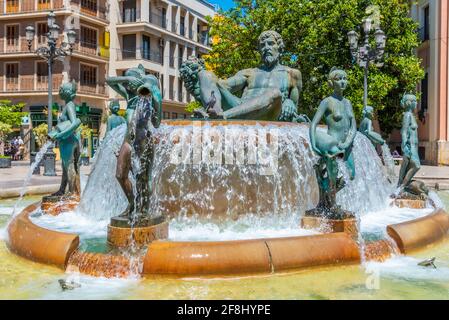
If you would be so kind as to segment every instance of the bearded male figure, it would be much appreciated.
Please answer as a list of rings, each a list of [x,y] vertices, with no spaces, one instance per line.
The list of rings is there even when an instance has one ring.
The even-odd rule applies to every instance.
[[[180,71],[182,79],[186,85],[186,90],[196,98],[202,105],[203,109],[200,113],[206,117],[229,119],[240,119],[292,121],[296,116],[299,97],[302,87],[302,77],[300,71],[280,64],[280,57],[285,47],[282,38],[277,32],[269,30],[262,33],[259,37],[259,49],[263,64],[256,68],[241,70],[235,75],[227,79],[218,79],[212,72],[205,70],[203,61],[195,57],[191,57],[182,64]],[[236,96],[238,92],[242,92],[241,97]]]

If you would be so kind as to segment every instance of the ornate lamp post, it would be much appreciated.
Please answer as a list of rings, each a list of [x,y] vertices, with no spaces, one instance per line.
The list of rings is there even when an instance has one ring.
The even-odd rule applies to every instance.
[[[376,46],[372,48],[369,42],[369,37],[372,27],[372,20],[368,18],[363,21],[363,28],[365,37],[363,45],[359,47],[358,44],[359,35],[355,31],[351,31],[347,34],[350,46],[350,49],[353,59],[359,66],[364,68],[364,95],[363,104],[365,108],[367,104],[368,86],[368,68],[371,63],[376,62],[376,66],[380,67],[384,65],[381,61],[384,54],[386,39],[385,33],[380,29],[376,29],[374,33]]]
[[[76,38],[76,32],[71,28],[67,33],[67,37],[68,43],[64,42],[57,48],[57,41],[59,37],[60,27],[55,23],[56,17],[52,10],[48,15],[47,22],[49,31],[46,35],[47,39],[47,46],[43,46],[36,49],[34,52],[35,53],[46,61],[48,65],[48,119],[47,117],[48,132],[51,132],[53,120],[52,113],[52,107],[53,103],[52,94],[53,89],[52,86],[52,70],[53,64],[56,59],[71,55]],[[52,146],[50,146],[44,157],[44,175],[48,176],[52,176],[56,175],[55,168],[55,155]],[[35,34],[35,28],[29,25],[26,29],[26,39],[28,43],[28,48],[31,53],[31,49]]]

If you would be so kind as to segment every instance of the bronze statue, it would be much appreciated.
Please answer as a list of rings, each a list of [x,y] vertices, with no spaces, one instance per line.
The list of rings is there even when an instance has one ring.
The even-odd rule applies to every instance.
[[[402,190],[409,194],[419,196],[423,196],[428,194],[428,188],[421,182],[413,180],[413,178],[420,168],[420,161],[418,151],[418,135],[417,131],[418,127],[414,113],[413,113],[417,105],[417,100],[415,95],[411,94],[405,94],[401,100],[401,105],[405,110],[403,117],[402,127],[401,129],[402,145],[403,161],[401,165],[399,176],[398,185]]]
[[[360,132],[368,138],[374,146],[381,145],[385,144],[385,140],[381,137],[381,135],[374,131],[372,126],[373,112],[373,107],[371,106],[366,106],[363,111],[363,119],[359,127],[359,132]]]
[[[203,108],[195,113],[207,117],[230,119],[247,119],[292,121],[296,114],[299,97],[302,87],[302,77],[300,71],[280,64],[280,57],[285,47],[282,38],[277,32],[269,30],[262,33],[259,37],[259,49],[263,63],[260,67],[242,70],[235,75],[227,79],[220,79],[211,72],[206,70],[203,61],[195,57],[190,57],[181,65],[180,74],[188,92],[198,101],[202,104]],[[242,92],[241,98],[237,96],[237,92]]]
[[[125,123],[126,123],[126,121],[122,116],[118,115],[118,111],[120,110],[120,106],[119,101],[115,100],[110,102],[109,107],[111,114],[108,118],[107,123],[107,129],[106,133],[117,127]]]
[[[50,138],[58,141],[59,145],[63,172],[60,188],[57,192],[52,194],[52,196],[79,196],[80,192],[80,156],[81,142],[80,134],[77,130],[81,123],[80,119],[76,115],[76,108],[73,101],[76,95],[76,84],[72,82],[62,84],[59,91],[60,98],[66,103],[58,119],[58,123],[53,131],[48,134]]]
[[[127,70],[124,77],[109,77],[106,82],[111,83],[121,90],[128,102],[129,119],[127,132],[118,156],[116,172],[116,177],[128,200],[128,208],[119,216],[111,219],[111,225],[118,227],[143,226],[154,224],[154,219],[149,217],[149,212],[151,189],[151,172],[154,154],[154,143],[151,129],[159,127],[161,119],[162,98],[158,79],[152,75],[146,75],[143,66]],[[131,171],[134,175],[136,192],[134,193],[132,183],[128,176]]]
[[[328,217],[341,218],[346,212],[342,211],[336,204],[336,193],[344,187],[343,177],[339,173],[336,157],[342,157],[349,171],[350,179],[354,179],[355,175],[355,169],[352,151],[352,147],[356,132],[356,123],[352,107],[351,102],[343,97],[343,93],[348,85],[346,71],[332,67],[328,77],[328,83],[333,89],[333,94],[321,101],[317,111],[310,125],[310,139],[312,150],[321,157],[315,167],[320,193],[319,203],[314,213],[327,215]],[[323,118],[327,126],[327,132],[324,130],[318,130],[318,125]]]

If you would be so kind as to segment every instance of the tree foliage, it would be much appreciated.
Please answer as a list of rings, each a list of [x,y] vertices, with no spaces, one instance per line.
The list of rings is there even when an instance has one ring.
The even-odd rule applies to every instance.
[[[48,127],[46,123],[43,123],[38,126],[33,128],[32,131],[36,138],[36,141],[40,149],[47,141],[48,139]]]
[[[368,103],[375,108],[382,130],[387,133],[400,126],[402,110],[399,105],[401,95],[405,92],[415,92],[417,83],[423,78],[424,73],[420,66],[420,60],[414,55],[419,43],[416,31],[418,26],[409,16],[409,0],[235,0],[235,7],[209,20],[211,27],[211,36],[215,39],[210,54],[205,57],[207,65],[220,77],[229,77],[241,69],[254,67],[260,64],[260,56],[257,50],[257,38],[262,31],[272,29],[280,33],[283,37],[286,49],[282,58],[284,64],[300,69],[303,75],[303,90],[299,104],[299,112],[312,116],[320,101],[332,92],[327,83],[327,74],[333,66],[341,67],[347,70],[350,83],[346,95],[352,102],[356,116],[360,121],[363,105],[363,69],[352,63],[347,36],[347,31],[354,30],[360,35],[359,44],[364,37],[361,28],[362,20],[369,15],[365,11],[368,6],[377,5],[380,10],[380,27],[386,34],[387,40],[384,58],[385,65],[381,68],[371,66],[369,72]]]
[[[8,124],[13,127],[19,127],[21,123],[23,115],[24,116],[28,114],[26,112],[22,112],[22,110],[25,105],[24,103],[13,104],[12,105],[10,100],[0,100],[0,122],[7,124]]]

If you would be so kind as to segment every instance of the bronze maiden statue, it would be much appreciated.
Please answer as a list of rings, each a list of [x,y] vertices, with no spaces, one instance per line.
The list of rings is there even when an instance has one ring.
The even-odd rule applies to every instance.
[[[323,216],[334,219],[344,219],[349,213],[343,210],[336,205],[336,193],[344,187],[343,177],[339,173],[336,157],[342,157],[349,171],[350,179],[353,179],[355,175],[355,169],[352,148],[353,143],[357,130],[351,102],[344,97],[343,93],[348,84],[346,72],[333,67],[328,76],[328,83],[333,89],[333,94],[321,101],[317,111],[310,125],[310,136],[311,146],[314,152],[318,154],[320,158],[315,166],[316,174],[318,182],[320,195],[317,207],[306,214],[312,215]],[[324,130],[318,130],[318,125],[323,118],[327,126],[327,132]]]
[[[280,64],[280,58],[284,48],[282,37],[277,32],[269,30],[262,33],[259,37],[258,47],[262,58],[262,65],[256,68],[241,70],[235,75],[227,79],[220,79],[211,72],[206,70],[202,61],[195,57],[191,57],[181,65],[180,74],[186,86],[187,91],[198,101],[202,104],[203,108],[196,113],[206,117],[229,119],[244,119],[292,121],[296,115],[299,97],[302,87],[302,77],[300,71]],[[242,92],[241,98],[237,96],[237,92]]]
[[[53,131],[49,132],[49,137],[59,142],[60,153],[62,162],[63,173],[60,187],[58,191],[51,196],[73,196],[78,197],[80,193],[80,162],[80,134],[77,130],[81,123],[80,119],[76,115],[76,108],[73,101],[76,95],[76,84],[73,82],[66,82],[60,88],[59,92],[60,98],[66,103],[58,119],[58,123]]]
[[[363,119],[359,127],[359,132],[366,136],[376,148],[377,145],[383,145],[385,144],[385,140],[381,137],[381,135],[374,131],[373,128],[372,124],[373,114],[373,107],[371,106],[366,106],[363,111]]]
[[[118,114],[119,109],[120,111],[120,106],[119,101],[115,100],[114,100],[110,102],[109,107],[111,114],[108,118],[107,123],[107,132],[108,132],[117,127],[121,125],[126,123],[126,121],[123,117]]]
[[[400,187],[402,192],[401,197],[411,198],[420,197],[425,197],[429,191],[423,182],[415,180],[413,178],[420,168],[420,161],[418,151],[418,137],[417,128],[418,128],[415,116],[413,112],[416,108],[417,104],[416,96],[412,94],[405,94],[401,100],[401,105],[405,110],[403,117],[403,119],[401,131],[403,160],[400,170],[398,183],[398,187]]]

